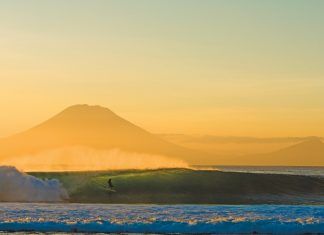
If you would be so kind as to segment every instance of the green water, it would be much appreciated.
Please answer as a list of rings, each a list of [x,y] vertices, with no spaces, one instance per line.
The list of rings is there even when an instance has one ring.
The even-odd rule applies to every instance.
[[[42,178],[54,178],[59,179],[70,194],[70,202],[103,203],[151,203],[174,204],[184,203],[195,204],[272,204],[322,204],[324,201],[324,179],[316,177],[272,174],[257,174],[213,171],[180,169],[162,169],[160,170],[139,170],[117,171],[98,172],[32,173],[35,176]],[[116,192],[110,192],[106,190],[107,180],[111,178]]]

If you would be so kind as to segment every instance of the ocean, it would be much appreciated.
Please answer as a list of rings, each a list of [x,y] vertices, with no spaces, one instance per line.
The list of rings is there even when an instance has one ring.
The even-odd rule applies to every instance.
[[[38,177],[60,179],[70,192],[70,201],[63,203],[0,203],[0,234],[64,234],[73,233],[86,234],[90,233],[107,234],[226,234],[315,234],[324,233],[324,212],[323,187],[324,167],[246,167],[212,166],[208,171],[202,170],[192,171],[177,169],[171,170],[114,172],[92,173],[56,173],[46,173],[33,174]],[[117,193],[108,193],[101,190],[101,184],[111,177],[116,185]],[[75,185],[80,186],[76,192],[72,193]],[[141,201],[159,203],[141,203]],[[199,202],[194,204],[188,202],[195,201]],[[83,186],[80,181],[87,182]],[[216,184],[216,188],[209,186]]]
[[[74,203],[99,203],[122,204],[136,204],[140,203],[145,204],[234,204],[238,205],[243,204],[247,205],[256,204],[311,204],[324,205],[324,178],[321,176],[313,176],[297,174],[281,174],[272,170],[271,172],[259,169],[258,173],[254,173],[247,169],[243,172],[244,168],[236,169],[227,169],[220,171],[219,166],[216,170],[171,169],[139,170],[107,171],[101,172],[87,172],[29,173],[44,180],[49,179],[55,179],[59,180],[67,191],[69,195],[68,201]],[[115,187],[116,193],[107,192],[105,188],[109,179],[111,179]]]
[[[219,170],[225,172],[232,172],[253,173],[274,174],[285,174],[292,175],[311,176],[315,176],[324,177],[324,167],[318,166],[206,166],[208,167],[202,166],[197,166],[198,169],[206,169]]]
[[[48,204],[2,203],[0,206],[0,230],[4,232],[29,232],[40,233],[57,232],[66,233],[70,232],[89,233],[128,233],[177,234],[182,233],[203,234],[207,234],[268,233],[300,234],[311,233],[324,233],[324,206],[317,206],[257,205],[234,206],[230,205],[133,205],[117,204],[113,205],[105,204]]]

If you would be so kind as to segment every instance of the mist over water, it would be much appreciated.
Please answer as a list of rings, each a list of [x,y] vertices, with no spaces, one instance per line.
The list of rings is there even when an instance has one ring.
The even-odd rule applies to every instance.
[[[16,168],[8,166],[0,166],[0,201],[11,202],[59,202],[69,198],[68,194],[59,181],[55,179],[47,180],[42,180],[30,175],[24,173],[17,170]]]
[[[125,152],[118,149],[106,150],[98,150],[86,147],[78,146],[72,147],[60,148],[42,152],[36,154],[20,156],[8,159],[0,162],[1,165],[12,165],[23,171],[28,172],[67,171],[85,171],[108,170],[139,169],[143,170],[148,169],[171,168],[189,168],[189,165],[184,161],[160,155],[146,154],[129,152]]]

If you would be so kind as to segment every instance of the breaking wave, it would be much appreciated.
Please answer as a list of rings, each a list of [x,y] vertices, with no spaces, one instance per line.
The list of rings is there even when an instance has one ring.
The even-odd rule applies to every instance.
[[[0,166],[0,201],[9,202],[59,202],[64,200],[68,198],[68,194],[59,181],[55,179],[47,180],[42,180],[30,175],[24,173],[19,171],[15,167],[5,166]]]

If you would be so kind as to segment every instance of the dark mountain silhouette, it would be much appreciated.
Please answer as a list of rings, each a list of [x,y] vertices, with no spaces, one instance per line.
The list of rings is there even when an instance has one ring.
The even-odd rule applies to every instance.
[[[108,109],[99,106],[79,105],[75,105],[66,109],[52,118],[39,125],[24,132],[0,140],[0,159],[6,159],[15,156],[25,155],[56,148],[74,146],[84,146],[99,149],[110,149],[117,148],[126,151],[141,153],[159,154],[171,157],[180,158],[186,160],[190,163],[196,163],[202,157],[200,152],[189,150],[163,140],[120,117]]]

